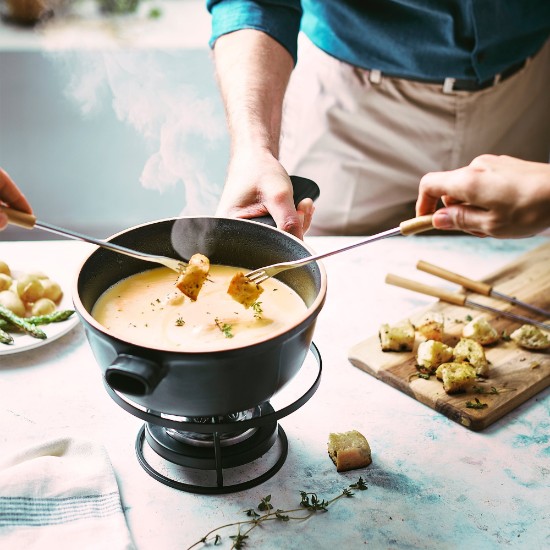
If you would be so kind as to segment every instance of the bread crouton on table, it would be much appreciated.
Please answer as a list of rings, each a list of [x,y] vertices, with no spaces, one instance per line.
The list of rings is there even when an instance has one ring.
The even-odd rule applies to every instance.
[[[328,454],[335,465],[338,472],[342,472],[368,466],[372,461],[371,451],[370,446],[366,438],[359,432],[355,430],[342,433],[330,433],[328,443]]]

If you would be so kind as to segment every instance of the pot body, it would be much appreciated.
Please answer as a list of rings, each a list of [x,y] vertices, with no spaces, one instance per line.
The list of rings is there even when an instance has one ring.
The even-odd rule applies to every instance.
[[[323,305],[326,293],[326,273],[318,262],[279,274],[279,278],[299,294],[307,306],[307,310],[290,329],[253,344],[221,351],[175,352],[156,348],[150,344],[139,345],[121,340],[93,319],[91,312],[96,301],[105,290],[125,277],[152,268],[152,264],[104,249],[97,249],[85,260],[78,275],[74,296],[75,308],[84,325],[90,346],[108,384],[130,401],[153,412],[188,417],[223,415],[248,409],[268,400],[295,376],[302,365],[312,340],[316,319]],[[117,244],[149,253],[188,259],[195,253],[199,252],[209,257],[212,263],[238,266],[253,269],[270,264],[309,256],[311,252],[303,242],[274,228],[249,220],[203,217],[190,217],[159,221],[134,227],[116,235],[109,240]]]

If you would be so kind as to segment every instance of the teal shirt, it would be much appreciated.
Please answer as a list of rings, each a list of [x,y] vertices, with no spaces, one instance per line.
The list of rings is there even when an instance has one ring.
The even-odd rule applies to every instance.
[[[333,57],[364,69],[377,69],[387,74],[422,80],[442,80],[447,77],[484,81],[536,53],[550,36],[550,0],[301,0],[207,0],[207,7],[212,15],[212,34],[210,45],[221,35],[245,28],[261,30],[280,42],[297,60],[297,35],[301,29],[315,45]]]

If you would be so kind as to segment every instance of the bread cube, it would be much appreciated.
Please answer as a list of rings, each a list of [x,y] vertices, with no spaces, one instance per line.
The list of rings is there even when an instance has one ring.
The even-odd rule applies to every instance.
[[[243,305],[247,309],[254,304],[262,293],[264,289],[258,284],[249,280],[244,274],[243,272],[238,272],[233,277],[230,282],[227,292],[232,298]]]
[[[463,362],[460,363],[454,362],[440,364],[436,371],[436,377],[443,381],[443,388],[447,394],[452,394],[464,392],[471,388],[475,381],[476,377],[475,369],[469,363]]]
[[[185,270],[179,276],[176,282],[176,287],[184,294],[194,301],[198,298],[199,293],[208,276],[210,265],[209,259],[205,256],[201,254],[195,254],[190,258],[189,263]]]
[[[440,364],[448,362],[453,359],[453,348],[437,340],[427,340],[419,344],[417,352],[417,365],[423,369],[430,373],[434,373],[437,368]]]
[[[478,342],[482,345],[489,345],[496,342],[500,339],[498,332],[485,317],[481,316],[475,318],[466,325],[464,327],[462,333],[462,337],[472,339]]]
[[[388,324],[382,324],[379,329],[379,337],[382,351],[412,351],[413,349],[415,338],[415,331],[414,327],[410,321],[407,320],[403,322],[392,326]]]
[[[328,454],[335,465],[338,472],[343,472],[367,466],[372,463],[371,449],[367,440],[359,431],[354,430],[342,433],[330,433],[328,443]]]
[[[443,315],[436,312],[426,314],[420,322],[415,325],[416,331],[428,340],[442,341],[444,333],[444,322]]]
[[[473,366],[477,376],[487,377],[489,373],[489,365],[485,355],[485,351],[482,345],[478,342],[472,339],[466,338],[461,338],[454,348],[454,362],[467,362]]]
[[[531,350],[545,350],[550,348],[550,338],[548,333],[533,325],[525,324],[518,329],[511,333],[510,338],[521,347]]]

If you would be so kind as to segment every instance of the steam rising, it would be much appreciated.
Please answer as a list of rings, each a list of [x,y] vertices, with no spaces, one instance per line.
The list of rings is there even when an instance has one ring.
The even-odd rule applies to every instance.
[[[110,102],[118,119],[134,128],[145,140],[152,153],[143,168],[139,182],[146,188],[162,191],[182,183],[185,191],[182,195],[183,215],[212,214],[215,210],[223,182],[212,183],[207,176],[208,165],[216,155],[220,156],[220,147],[225,136],[225,123],[216,97],[202,98],[190,83],[194,81],[177,52],[139,50],[123,51],[117,50],[91,51],[77,53],[63,52],[50,53],[66,70],[69,80],[66,95],[75,101],[85,116],[92,116]]]

